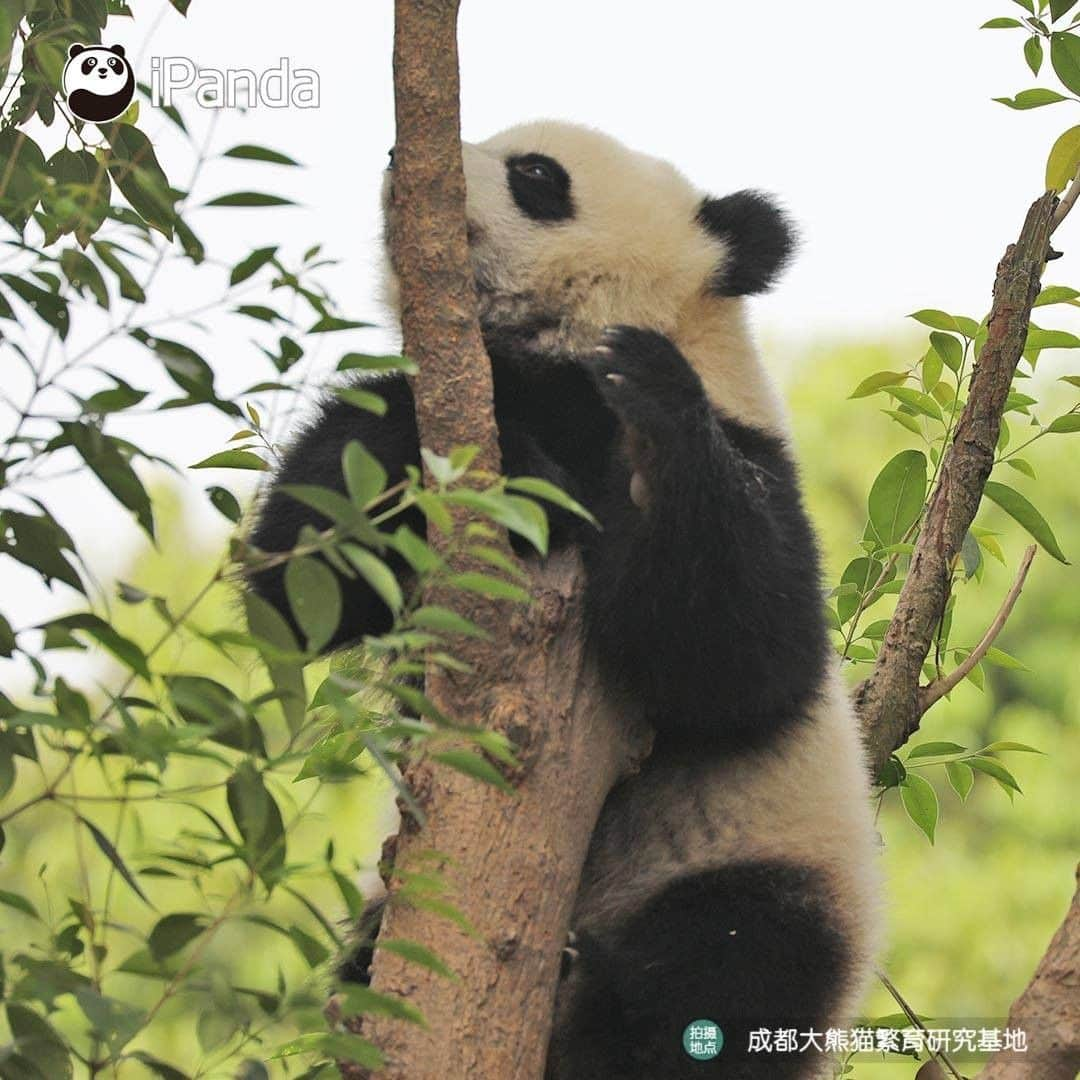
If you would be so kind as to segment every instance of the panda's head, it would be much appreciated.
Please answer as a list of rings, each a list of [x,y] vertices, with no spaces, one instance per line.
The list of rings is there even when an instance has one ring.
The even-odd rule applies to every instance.
[[[715,199],[698,190],[670,164],[634,151],[596,130],[561,122],[541,121],[510,128],[479,144],[463,144],[469,241],[479,294],[481,321],[488,340],[510,337],[537,355],[572,355],[593,348],[604,326],[627,323],[656,329],[671,337],[697,369],[715,398],[739,395],[747,401],[737,411],[748,419],[772,428],[782,426],[774,397],[760,367],[742,312],[742,297],[768,289],[791,255],[795,236],[786,216],[768,196],[747,190]],[[396,282],[390,271],[387,298],[397,308]]]
[[[108,47],[75,43],[70,46],[63,76],[63,88],[69,106],[76,117],[90,123],[102,123],[115,119],[125,111],[133,99],[135,90],[135,76],[131,65],[126,58],[124,48],[119,45]]]

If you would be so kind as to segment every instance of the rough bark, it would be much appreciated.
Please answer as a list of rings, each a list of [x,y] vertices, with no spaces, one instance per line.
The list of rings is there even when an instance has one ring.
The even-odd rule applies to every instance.
[[[425,828],[404,827],[397,838],[389,902],[379,937],[417,941],[445,960],[460,978],[452,981],[376,947],[372,988],[404,998],[424,1014],[428,1029],[380,1016],[366,1017],[362,1030],[387,1056],[380,1078],[403,1080],[467,1076],[535,1080],[543,1071],[561,955],[588,842],[607,791],[647,750],[646,728],[606,709],[581,644],[582,571],[577,555],[565,552],[533,570],[533,603],[526,611],[455,592],[454,607],[490,632],[490,640],[456,642],[454,651],[474,668],[468,677],[431,669],[426,693],[457,722],[503,731],[518,746],[521,763],[512,797],[451,770],[421,762],[408,768],[405,780],[427,813]],[[394,63],[397,128],[394,163],[391,246],[401,289],[404,352],[420,365],[414,387],[421,444],[445,455],[454,446],[479,445],[476,466],[497,474],[499,459],[490,367],[481,338],[467,247],[459,124],[456,24],[458,0],[396,0]],[[430,910],[392,901],[402,874],[432,870],[431,852],[439,853],[450,900],[471,921],[475,937]],[[345,1066],[343,1075],[364,1075]]]
[[[1074,1080],[1080,1070],[1080,888],[1078,888],[1064,921],[1054,936],[1031,981],[1010,1009],[1007,1027],[1026,1031],[1029,1049],[1026,1053],[998,1052],[979,1074],[979,1080]]]
[[[986,340],[972,376],[968,398],[953,439],[944,456],[937,487],[931,498],[901,593],[871,676],[858,687],[855,698],[874,775],[918,728],[923,709],[919,692],[919,677],[949,596],[952,572],[966,534],[976,514],[992,465],[1006,399],[1024,346],[1033,302],[1038,293],[1058,201],[1054,192],[1047,192],[1029,208],[1020,236],[1008,249],[998,265]]]

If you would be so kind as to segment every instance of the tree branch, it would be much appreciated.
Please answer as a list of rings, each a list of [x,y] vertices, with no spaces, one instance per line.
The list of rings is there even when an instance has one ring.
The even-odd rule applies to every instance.
[[[872,674],[857,689],[855,698],[874,775],[917,729],[925,707],[920,699],[919,676],[947,602],[953,569],[966,534],[976,514],[992,465],[1005,404],[1015,370],[1023,351],[1034,300],[1038,293],[1058,201],[1054,192],[1047,192],[1031,205],[1017,242],[1009,247],[998,266],[986,339],[970,381],[969,395],[954,436],[943,457],[939,478],[912,555],[910,567]]]
[[[992,623],[971,653],[950,673],[919,689],[918,698],[920,714],[925,713],[934,703],[954,689],[974,668],[983,659],[1009,617],[1021,592],[1037,548],[1034,544],[1026,549],[1015,580]]]
[[[455,591],[452,606],[488,631],[490,639],[455,642],[455,653],[472,667],[468,676],[431,667],[425,689],[437,706],[459,723],[501,731],[517,746],[520,763],[513,797],[447,768],[421,760],[407,768],[404,779],[428,814],[423,830],[406,818],[398,835],[381,937],[419,942],[444,960],[460,978],[454,982],[376,945],[371,977],[374,989],[405,999],[425,1016],[427,1029],[383,1016],[365,1017],[362,1030],[387,1056],[380,1080],[434,1080],[448,1077],[535,1078],[543,1072],[563,945],[589,840],[607,792],[648,751],[647,727],[609,709],[581,648],[582,567],[576,553],[564,552],[545,561],[532,575],[533,604],[525,611]],[[420,367],[414,391],[421,444],[443,454],[462,444],[481,446],[474,466],[496,474],[500,465],[490,369],[477,319],[475,289],[468,251],[459,122],[456,22],[459,0],[395,0],[394,70],[397,130],[390,216],[391,255],[400,286],[404,351]],[[433,853],[449,890],[445,898],[463,912],[477,933],[470,934],[429,908],[394,900],[408,872],[431,872]],[[363,1076],[363,1070],[343,1065],[344,1076]]]
[[[1080,1067],[1080,887],[1078,887],[1064,921],[1052,939],[1029,984],[1010,1009],[1006,1027],[1026,1032],[1029,1049],[1024,1053],[999,1051],[979,1074],[979,1080],[1074,1080]]]

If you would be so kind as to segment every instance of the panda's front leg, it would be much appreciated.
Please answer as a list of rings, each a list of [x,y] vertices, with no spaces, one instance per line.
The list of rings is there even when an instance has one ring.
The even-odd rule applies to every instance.
[[[589,560],[588,620],[592,643],[611,684],[643,700],[660,736],[701,735],[736,748],[765,740],[780,726],[789,723],[817,688],[825,665],[826,646],[815,541],[802,509],[794,467],[783,441],[727,417],[709,398],[696,372],[667,336],[648,330],[618,326],[607,331],[588,362],[605,401],[622,422],[631,470],[629,502],[619,521],[611,522]]]

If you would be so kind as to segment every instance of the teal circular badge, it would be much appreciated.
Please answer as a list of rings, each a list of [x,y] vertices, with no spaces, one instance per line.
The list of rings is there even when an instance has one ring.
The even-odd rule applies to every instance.
[[[723,1034],[719,1026],[715,1021],[707,1019],[697,1019],[688,1024],[683,1033],[683,1047],[688,1056],[695,1060],[705,1061],[717,1058],[723,1046]]]

